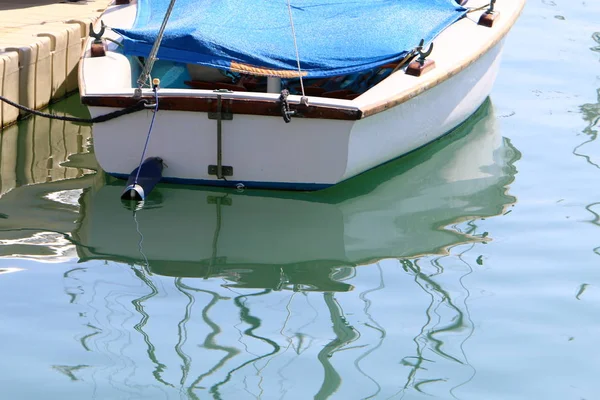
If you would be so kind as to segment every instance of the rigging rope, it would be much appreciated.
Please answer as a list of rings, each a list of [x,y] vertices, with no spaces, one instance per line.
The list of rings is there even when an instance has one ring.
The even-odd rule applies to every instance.
[[[158,50],[162,40],[166,26],[168,20],[174,7],[176,0],[171,0],[168,8],[164,18],[161,25],[157,38],[154,43],[144,68],[137,81],[138,85],[138,89],[142,90],[141,89],[146,82],[155,62]]]
[[[304,88],[301,68],[300,63],[299,53],[298,49],[296,36],[292,13],[291,5],[291,1],[289,0],[287,2],[288,5],[288,9],[292,31],[293,38],[296,55],[296,59],[297,63],[300,82],[302,94],[303,99],[305,96],[305,92]]]

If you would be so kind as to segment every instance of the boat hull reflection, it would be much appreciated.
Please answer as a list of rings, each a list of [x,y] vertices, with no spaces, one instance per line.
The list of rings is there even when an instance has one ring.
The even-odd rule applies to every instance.
[[[507,193],[515,173],[513,164],[520,154],[500,135],[490,102],[452,134],[408,156],[322,192],[301,193],[222,190],[160,185],[135,212],[121,202],[122,182],[106,182],[102,173],[85,175],[93,166],[87,153],[67,157],[79,169],[72,179],[15,186],[1,197],[0,239],[4,255],[60,262],[70,270],[42,268],[55,275],[28,274],[30,293],[41,293],[45,305],[63,304],[80,325],[70,325],[59,312],[47,313],[44,307],[33,318],[36,326],[45,326],[44,335],[53,339],[47,358],[36,353],[36,360],[51,360],[52,370],[90,389],[78,398],[273,398],[385,398],[430,396],[448,398],[475,375],[463,346],[480,322],[472,321],[467,307],[471,289],[466,286],[479,250],[476,245],[450,249],[457,244],[483,239],[477,219],[503,214],[516,200]],[[15,171],[12,167],[1,170],[9,178]],[[62,278],[59,288],[48,275]],[[16,174],[26,176],[20,163]],[[17,271],[11,264],[3,273]],[[56,354],[70,355],[57,361]]]
[[[119,201],[122,183],[108,184],[84,195],[85,214],[76,233],[78,241],[85,245],[78,248],[80,259],[109,259],[135,264],[147,264],[152,272],[164,275],[183,277],[223,276],[241,286],[274,288],[286,284],[314,290],[332,290],[331,268],[360,265],[384,258],[403,258],[443,252],[450,246],[476,238],[451,227],[466,220],[502,214],[515,199],[505,192],[514,175],[513,163],[518,157],[518,152],[498,134],[493,108],[488,100],[474,116],[448,136],[416,152],[333,188],[319,192],[289,194],[285,192],[216,190],[160,184],[141,210],[134,213]],[[293,271],[299,279],[291,279],[289,271]],[[254,273],[260,274],[252,284]]]

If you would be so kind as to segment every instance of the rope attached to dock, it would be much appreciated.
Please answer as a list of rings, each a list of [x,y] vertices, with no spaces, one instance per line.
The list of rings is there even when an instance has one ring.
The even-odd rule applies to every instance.
[[[70,122],[81,123],[88,123],[90,124],[104,122],[129,114],[139,111],[144,110],[149,103],[149,101],[145,99],[140,100],[134,105],[121,110],[119,110],[92,118],[84,118],[65,116],[42,112],[22,105],[0,95],[0,100],[22,111],[24,111],[34,115],[46,118]]]

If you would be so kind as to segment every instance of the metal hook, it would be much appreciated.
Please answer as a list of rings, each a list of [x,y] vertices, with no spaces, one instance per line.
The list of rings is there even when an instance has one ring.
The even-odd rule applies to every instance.
[[[281,104],[281,110],[282,116],[286,124],[287,123],[291,122],[291,120],[292,116],[296,114],[296,112],[291,110],[289,104],[288,99],[287,99],[289,95],[290,94],[288,89],[283,89],[280,94],[279,101]]]
[[[99,33],[95,33],[93,25],[94,24],[90,23],[90,33],[89,35],[95,39],[94,42],[96,44],[102,44],[102,36],[104,35],[106,26],[105,25],[103,21],[101,19],[101,28]]]
[[[415,50],[419,55],[419,57],[417,61],[422,65],[423,65],[426,58],[432,53],[433,47],[433,43],[431,43],[427,51],[424,52],[422,51],[424,43],[424,39],[421,39],[420,43],[419,44]]]
[[[496,1],[497,0],[491,0],[490,3],[490,5],[487,11],[486,10],[486,14],[493,14],[494,12],[494,5]]]

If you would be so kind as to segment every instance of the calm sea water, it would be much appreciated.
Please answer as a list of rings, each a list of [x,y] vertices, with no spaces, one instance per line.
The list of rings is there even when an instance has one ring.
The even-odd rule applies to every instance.
[[[91,128],[34,118],[2,132],[0,146],[0,399],[305,399],[600,399],[598,340],[600,332],[600,130],[600,1],[530,0],[520,20],[507,39],[502,68],[492,96],[474,116],[454,132],[428,147],[328,191],[300,194],[260,191],[217,191],[204,188],[161,185],[137,213],[125,207],[118,198],[124,184],[100,173],[89,147]],[[75,97],[55,106],[53,112],[86,115]]]

